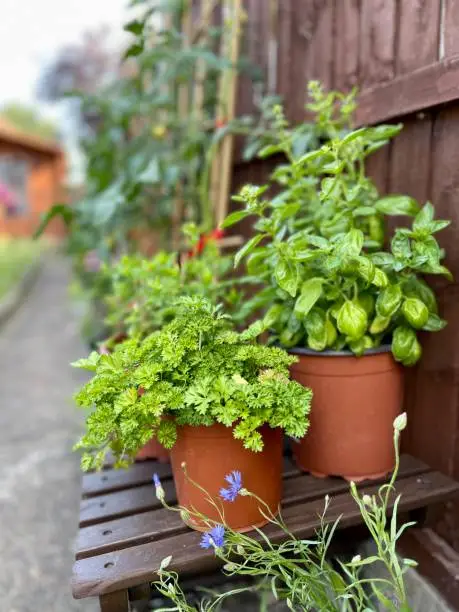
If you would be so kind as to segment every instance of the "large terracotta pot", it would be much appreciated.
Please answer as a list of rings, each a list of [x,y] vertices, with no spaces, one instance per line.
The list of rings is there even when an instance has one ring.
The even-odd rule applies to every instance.
[[[187,509],[194,508],[205,517],[217,522],[222,521],[216,508],[206,500],[205,494],[189,480],[191,479],[208,492],[210,496],[224,511],[225,523],[236,531],[246,531],[263,525],[268,522],[260,512],[260,504],[252,497],[238,495],[233,502],[223,502],[219,496],[220,489],[228,486],[225,480],[225,476],[236,470],[241,472],[243,487],[259,496],[269,507],[273,514],[277,513],[281,499],[282,481],[282,431],[264,426],[260,431],[263,437],[264,445],[263,451],[257,453],[244,449],[241,441],[234,439],[232,429],[219,424],[215,424],[209,427],[179,427],[177,441],[171,451],[172,467],[179,505]],[[191,528],[206,531],[209,527],[192,516],[187,522]],[[186,463],[186,475],[182,466],[182,462]]]
[[[306,349],[294,349],[290,351],[298,357],[299,361],[291,366],[291,374],[293,379],[312,389],[313,395],[309,430],[305,437],[293,447],[295,459],[300,468],[320,477],[331,475],[341,476],[348,480],[359,481],[379,478],[390,472],[394,468],[393,421],[401,411],[403,396],[403,377],[401,368],[394,360],[388,346],[369,351],[361,357],[355,357],[348,351],[339,352],[327,351],[320,353]]]
[[[155,459],[163,463],[167,463],[169,460],[169,451],[162,446],[154,437],[136,454],[136,461],[141,461],[151,459]]]

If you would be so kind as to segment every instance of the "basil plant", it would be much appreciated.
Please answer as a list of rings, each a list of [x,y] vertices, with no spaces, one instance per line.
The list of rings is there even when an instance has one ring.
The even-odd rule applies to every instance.
[[[417,330],[439,331],[447,324],[438,316],[435,296],[423,279],[424,274],[451,276],[441,262],[445,254],[436,241],[435,234],[449,225],[448,221],[434,220],[434,207],[428,202],[421,210],[415,199],[403,195],[380,197],[375,186],[365,175],[364,158],[399,130],[398,126],[379,126],[339,134],[318,149],[277,168],[273,176],[283,176],[288,189],[272,199],[262,199],[267,187],[245,186],[235,200],[245,203],[245,208],[230,215],[223,224],[227,227],[250,215],[257,217],[254,235],[235,256],[236,266],[244,257],[250,274],[258,277],[264,285],[253,299],[265,312],[263,326],[271,331],[270,340],[287,348],[307,347],[313,350],[350,350],[356,355],[390,342],[395,359],[408,366],[417,362],[421,354],[421,346],[417,338]],[[388,249],[382,250],[386,241],[385,218],[389,215],[407,215],[413,217],[412,228],[397,228]],[[295,182],[308,181],[312,176],[318,182],[313,204],[295,192]],[[305,209],[310,214],[302,216]]]

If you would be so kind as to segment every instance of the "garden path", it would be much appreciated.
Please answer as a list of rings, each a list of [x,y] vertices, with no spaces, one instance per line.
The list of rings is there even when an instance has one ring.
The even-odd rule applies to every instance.
[[[82,378],[81,372],[69,368],[69,363],[87,352],[79,336],[77,318],[72,314],[67,291],[69,272],[67,263],[56,256],[49,256],[27,300],[0,331],[0,607],[3,612],[94,612],[98,608],[95,600],[75,601],[71,597],[69,582],[73,560],[73,544],[76,533],[80,492],[79,458],[71,449],[81,430],[84,417],[71,404],[71,395]]]

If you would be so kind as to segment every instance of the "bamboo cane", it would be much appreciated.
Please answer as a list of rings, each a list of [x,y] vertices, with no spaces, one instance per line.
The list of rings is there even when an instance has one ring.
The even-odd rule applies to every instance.
[[[242,4],[242,0],[233,0],[232,13],[232,21],[231,28],[229,33],[230,37],[228,48],[228,58],[231,63],[231,68],[225,73],[222,85],[222,89],[223,99],[226,104],[226,113],[225,122],[229,122],[234,119],[236,102],[237,86],[237,71],[235,64],[239,57],[241,34],[241,27],[243,15]],[[219,161],[220,169],[220,181],[218,198],[215,213],[216,224],[219,225],[227,215],[228,209],[229,194],[231,186],[232,166],[232,156],[234,144],[234,136],[231,134],[226,134],[221,145],[221,153]],[[225,5],[229,4],[225,1]]]
[[[183,183],[179,183],[177,191],[178,191],[172,219],[172,241],[173,249],[177,251],[180,241],[180,230],[183,217],[184,208]],[[184,9],[181,20],[182,44],[182,48],[186,49],[189,47],[192,35],[192,20],[191,1],[187,0]],[[179,86],[177,105],[180,119],[185,123],[186,118],[190,112],[190,84],[186,82]]]
[[[193,103],[196,123],[203,119],[204,111],[204,86],[206,74],[206,63],[201,59],[197,62],[193,99]],[[197,28],[203,33],[196,40],[193,34],[192,39],[201,42],[205,44],[208,39],[208,30],[211,22],[213,10],[215,6],[212,0],[202,0],[201,5],[201,18]]]

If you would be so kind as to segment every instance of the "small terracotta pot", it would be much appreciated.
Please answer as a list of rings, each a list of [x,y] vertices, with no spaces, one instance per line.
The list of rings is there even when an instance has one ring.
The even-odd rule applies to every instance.
[[[170,459],[169,455],[169,451],[162,446],[154,437],[136,454],[136,461],[141,461],[149,459],[155,459],[162,463],[167,463]]]
[[[330,475],[341,476],[348,480],[358,481],[381,478],[394,468],[393,421],[401,411],[403,398],[403,376],[401,367],[394,361],[389,347],[379,347],[358,358],[346,351],[340,352],[327,351],[320,353],[305,349],[296,349],[289,351],[298,357],[299,361],[291,366],[291,374],[293,379],[312,389],[313,395],[308,434],[299,442],[293,445],[294,456],[299,467],[319,477]]]
[[[220,523],[221,519],[216,508],[207,500],[205,495],[190,479],[202,487],[224,512],[225,523],[234,530],[242,532],[264,525],[268,522],[260,512],[260,504],[252,497],[238,495],[234,502],[223,502],[219,496],[220,489],[228,486],[224,477],[234,470],[240,471],[242,476],[242,486],[256,495],[266,503],[273,514],[277,514],[281,499],[282,481],[282,431],[265,426],[260,429],[264,443],[264,450],[256,453],[245,449],[240,441],[234,438],[232,429],[219,424],[215,424],[209,427],[195,427],[187,426],[179,427],[177,441],[171,451],[172,467],[179,505],[191,510],[193,508],[207,518]],[[187,522],[190,527],[202,531],[207,530],[208,526],[194,517]],[[186,475],[182,466],[182,462],[186,462]]]

